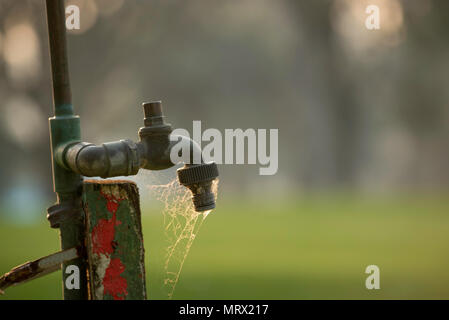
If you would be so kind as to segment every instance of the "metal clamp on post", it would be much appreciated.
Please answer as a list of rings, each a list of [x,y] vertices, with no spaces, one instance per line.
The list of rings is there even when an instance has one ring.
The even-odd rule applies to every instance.
[[[80,219],[80,204],[76,204],[75,202],[65,202],[63,203],[58,203],[52,206],[47,209],[47,219],[49,220],[51,228],[60,228],[61,224],[67,221],[72,220]]]

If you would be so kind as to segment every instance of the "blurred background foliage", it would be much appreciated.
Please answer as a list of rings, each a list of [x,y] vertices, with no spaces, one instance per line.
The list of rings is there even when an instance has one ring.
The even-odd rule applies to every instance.
[[[204,128],[279,128],[279,172],[273,176],[259,176],[257,165],[222,165],[218,207],[203,228],[187,262],[175,298],[292,298],[449,297],[447,274],[448,219],[449,141],[449,39],[447,35],[449,2],[441,0],[270,0],[211,1],[69,0],[65,3],[81,7],[81,30],[69,31],[68,42],[73,103],[81,119],[84,140],[96,143],[126,138],[135,139],[142,122],[141,102],[162,99],[168,119],[175,127],[192,129],[192,120],[201,120]],[[58,249],[57,236],[45,223],[45,210],[53,201],[47,118],[52,115],[51,81],[44,0],[0,1],[0,176],[3,182],[0,186],[0,274],[21,263]],[[159,208],[143,196],[146,247],[150,249],[150,281],[155,281],[152,297],[161,297],[157,260],[164,241],[155,237],[161,230]],[[60,296],[57,274],[12,290],[10,297],[46,298]],[[364,268],[369,264],[379,264],[389,282],[376,294],[364,289]],[[381,30],[368,32],[364,25],[368,3],[380,6]],[[140,188],[146,188],[153,180],[137,178]]]

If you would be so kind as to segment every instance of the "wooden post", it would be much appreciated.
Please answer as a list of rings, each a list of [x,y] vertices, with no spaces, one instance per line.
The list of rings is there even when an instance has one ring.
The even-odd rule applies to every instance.
[[[135,183],[129,181],[113,180],[89,180],[84,182],[83,195],[83,203],[86,216],[86,245],[89,273],[89,298],[96,300],[140,300],[146,298],[144,251],[138,189]]]

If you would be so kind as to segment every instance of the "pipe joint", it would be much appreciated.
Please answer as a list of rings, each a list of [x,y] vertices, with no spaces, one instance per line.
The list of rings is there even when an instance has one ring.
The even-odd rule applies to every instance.
[[[102,144],[98,146],[90,143],[82,142],[67,145],[62,152],[62,156],[56,157],[64,159],[61,165],[70,169],[75,172],[88,177],[98,176],[104,178],[116,176],[125,176],[137,174],[140,166],[140,159],[137,144],[130,140],[121,140]]]

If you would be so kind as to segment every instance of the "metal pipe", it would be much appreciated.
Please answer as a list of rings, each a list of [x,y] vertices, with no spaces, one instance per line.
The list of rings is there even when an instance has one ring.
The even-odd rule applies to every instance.
[[[172,130],[171,125],[165,123],[160,102],[144,103],[144,126],[139,131],[140,141],[136,143],[129,140],[123,140],[106,143],[98,146],[85,142],[74,143],[70,142],[57,148],[55,158],[60,166],[84,176],[98,176],[104,178],[137,174],[140,168],[151,170],[161,170],[169,168],[180,163],[186,164],[183,168],[178,169],[178,179],[180,183],[190,189],[192,193],[192,200],[197,211],[205,211],[215,208],[215,197],[212,191],[212,181],[218,177],[218,170],[215,163],[204,163],[200,146],[188,137],[171,134]],[[175,146],[179,152],[177,160],[172,160],[170,156]]]
[[[91,177],[98,176],[104,178],[110,177],[134,175],[138,172],[140,164],[140,159],[137,145],[130,140],[122,140],[118,141],[106,143],[99,146],[90,143],[82,142],[67,146],[66,149],[61,152],[64,156],[59,160],[61,165],[84,176]]]
[[[49,40],[52,76],[54,107],[54,112],[55,116],[65,115],[69,115],[73,114],[69,76],[66,39],[65,20],[65,15],[64,0],[46,0],[47,17],[47,21],[49,33]]]
[[[81,200],[82,177],[77,173],[62,167],[56,161],[56,151],[60,146],[70,142],[75,143],[81,141],[80,124],[79,117],[74,115],[71,100],[67,55],[64,0],[47,0],[46,5],[52,75],[53,93],[54,117],[49,119],[54,190],[57,195],[57,203],[48,209],[48,217],[52,227],[60,229],[60,237],[62,250],[84,245],[84,217]],[[84,258],[78,258],[63,263],[62,267],[64,299],[87,299],[87,267]],[[80,274],[80,289],[70,290],[64,285],[68,275],[65,272],[67,265],[74,265],[78,267]]]
[[[140,141],[136,143],[130,140],[122,140],[95,145],[87,142],[74,143],[70,141],[64,145],[60,145],[56,151],[55,158],[59,165],[67,169],[88,177],[98,176],[104,178],[137,174],[140,168],[151,170],[163,170],[171,167],[181,162],[190,165],[195,163],[200,164],[204,163],[201,154],[201,148],[196,142],[185,136],[171,134],[172,130],[171,125],[164,122],[160,102],[143,104],[145,115],[144,122],[145,126],[139,129]],[[189,151],[187,155],[179,154],[180,161],[173,163],[170,155],[175,144],[180,151],[185,150]]]
[[[189,166],[195,162],[197,156],[200,160],[200,164],[204,163],[199,145],[188,137],[170,134],[166,136],[159,135],[152,138],[148,137],[142,141],[136,143],[130,140],[122,140],[95,145],[87,142],[80,142],[76,143],[70,142],[65,145],[60,146],[56,151],[56,159],[59,165],[67,169],[87,177],[100,177],[105,178],[123,176],[136,175],[140,168],[151,170],[163,170],[184,162]],[[182,152],[180,156],[181,161],[174,163],[171,161],[170,154],[175,144],[181,150],[189,150],[189,154],[183,157]]]

